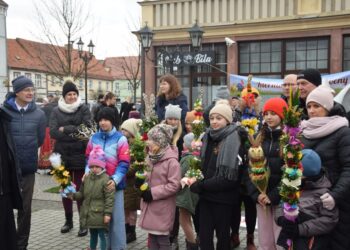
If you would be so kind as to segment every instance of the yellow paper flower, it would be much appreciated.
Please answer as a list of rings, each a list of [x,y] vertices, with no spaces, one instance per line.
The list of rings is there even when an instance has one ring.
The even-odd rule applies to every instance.
[[[69,176],[69,172],[68,171],[64,171],[63,174],[63,176],[68,177]]]
[[[63,171],[65,169],[64,166],[60,166],[58,169],[59,171]]]

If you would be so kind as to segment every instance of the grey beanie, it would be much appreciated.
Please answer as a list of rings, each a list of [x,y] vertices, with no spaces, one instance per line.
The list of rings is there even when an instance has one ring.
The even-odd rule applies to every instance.
[[[28,87],[34,87],[32,80],[22,75],[18,77],[12,81],[13,89],[14,92],[17,93],[24,89]]]
[[[218,88],[217,91],[215,100],[222,99],[228,99],[226,100],[230,99],[230,94],[228,89],[227,86],[222,86]]]
[[[170,104],[165,107],[166,111],[165,112],[165,119],[170,118],[175,118],[179,120],[181,119],[181,112],[182,110],[179,105],[174,105]]]
[[[192,148],[191,144],[194,139],[194,135],[193,133],[189,133],[187,134],[183,137],[184,145],[187,149],[191,149]]]

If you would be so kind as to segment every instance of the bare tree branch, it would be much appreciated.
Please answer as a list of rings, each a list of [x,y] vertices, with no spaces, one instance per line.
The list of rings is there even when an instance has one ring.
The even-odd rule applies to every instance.
[[[39,4],[35,4],[36,15],[38,26],[40,30],[35,32],[36,36],[45,43],[49,43],[51,46],[46,46],[48,51],[41,48],[37,48],[37,57],[47,69],[46,70],[60,79],[66,76],[70,76],[76,79],[81,77],[84,68],[82,62],[79,58],[77,51],[73,49],[73,43],[78,40],[79,36],[84,32],[85,26],[90,15],[89,11],[83,1],[75,0],[60,0],[54,1],[40,0]],[[93,65],[89,65],[89,69],[93,68]]]

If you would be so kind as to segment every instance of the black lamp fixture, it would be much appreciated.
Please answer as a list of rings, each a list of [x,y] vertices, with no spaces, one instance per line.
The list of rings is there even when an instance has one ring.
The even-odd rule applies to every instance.
[[[88,45],[88,52],[83,52],[83,47],[84,43],[83,42],[81,39],[81,37],[77,43],[78,47],[79,56],[84,62],[85,80],[85,104],[88,104],[88,92],[87,75],[88,65],[90,61],[93,57],[93,53],[95,45],[93,43],[91,39],[90,42]]]
[[[200,48],[204,32],[202,28],[198,26],[198,22],[199,21],[195,20],[195,23],[188,31],[190,35],[191,43],[193,48]]]
[[[146,21],[144,28],[142,28],[138,31],[136,33],[138,36],[141,43],[141,45],[145,52],[148,52],[149,48],[150,49],[153,38],[154,33],[153,32],[148,26]]]

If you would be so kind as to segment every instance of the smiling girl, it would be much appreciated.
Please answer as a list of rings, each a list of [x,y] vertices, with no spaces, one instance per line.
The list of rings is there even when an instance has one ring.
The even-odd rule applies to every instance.
[[[238,155],[241,141],[237,131],[237,126],[233,123],[232,110],[227,101],[218,101],[209,113],[210,127],[203,137],[203,146],[201,152],[201,158],[202,160],[201,169],[205,179],[193,183],[190,187],[191,191],[199,194],[199,220],[200,227],[199,231],[200,241],[200,248],[203,250],[214,250],[213,238],[215,229],[217,238],[217,245],[216,249],[230,249],[230,224],[234,204],[238,203],[239,187],[240,180],[239,173],[239,159]]]
[[[263,108],[263,115],[265,123],[260,132],[261,144],[263,151],[267,161],[267,165],[270,171],[270,176],[267,189],[266,194],[260,193],[254,185],[250,183],[249,187],[252,198],[257,204],[258,231],[259,245],[259,249],[266,250],[272,250],[281,249],[276,243],[281,229],[274,221],[274,213],[280,201],[279,191],[278,188],[282,174],[282,167],[284,162],[280,155],[280,138],[282,134],[282,121],[284,117],[283,110],[288,108],[287,103],[281,98],[270,98],[265,104]]]

